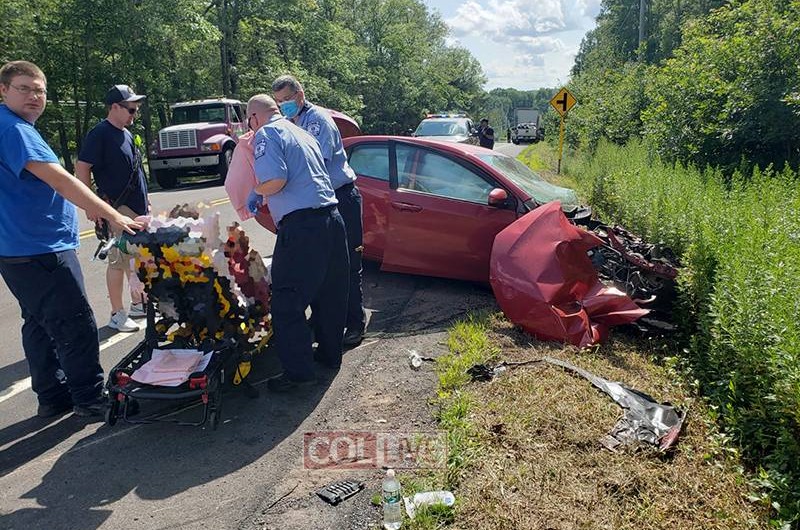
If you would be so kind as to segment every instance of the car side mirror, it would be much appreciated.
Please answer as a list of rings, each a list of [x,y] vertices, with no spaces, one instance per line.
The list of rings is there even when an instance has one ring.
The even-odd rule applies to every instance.
[[[488,197],[488,205],[494,207],[503,207],[507,205],[508,198],[508,194],[505,189],[496,188],[491,190]]]
[[[406,134],[409,136],[413,136],[414,130],[409,128],[408,130],[407,128]]]

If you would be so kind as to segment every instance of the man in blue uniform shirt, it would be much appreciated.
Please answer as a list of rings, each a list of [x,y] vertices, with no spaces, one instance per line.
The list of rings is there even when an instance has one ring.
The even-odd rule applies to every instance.
[[[0,93],[4,102],[0,107],[0,274],[19,303],[23,316],[22,343],[31,374],[32,387],[39,400],[37,415],[41,417],[57,416],[72,408],[78,416],[102,416],[104,409],[102,398],[103,371],[99,363],[99,344],[94,316],[86,296],[82,274],[75,250],[78,246],[78,228],[75,204],[91,215],[105,219],[118,229],[133,233],[142,226],[114,210],[77,179],[63,169],[54,153],[33,125],[43,112],[46,104],[46,78],[37,65],[24,61],[13,61],[0,68]]]
[[[340,132],[329,113],[323,108],[314,105],[305,99],[303,87],[297,79],[289,75],[284,75],[275,80],[272,85],[273,95],[283,115],[304,129],[317,139],[338,201],[338,209],[345,223],[347,234],[350,262],[346,332],[343,338],[344,346],[353,346],[361,342],[365,329],[365,313],[363,309],[362,276],[362,252],[363,248],[362,219],[362,197],[355,185],[356,175],[348,163]],[[314,316],[315,326],[317,321]]]
[[[337,201],[326,170],[319,144],[305,131],[280,115],[277,104],[271,97],[260,93],[249,100],[247,111],[249,125],[256,131],[254,142],[254,168],[258,184],[253,193],[266,197],[277,231],[271,271],[272,281],[271,311],[275,345],[284,370],[283,375],[268,382],[268,389],[275,391],[286,391],[315,382],[311,333],[306,323],[305,309],[310,305],[318,320],[316,338],[318,343],[317,358],[321,363],[332,368],[338,368],[341,361],[347,294],[348,256],[345,227],[337,208]]]

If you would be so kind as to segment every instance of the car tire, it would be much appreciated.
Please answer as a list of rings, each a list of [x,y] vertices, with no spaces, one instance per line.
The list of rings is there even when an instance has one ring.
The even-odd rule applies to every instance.
[[[178,177],[176,172],[169,170],[154,170],[153,173],[156,181],[162,189],[171,189],[176,187],[178,181]]]
[[[218,173],[220,178],[220,182],[224,183],[229,169],[233,153],[234,147],[229,144],[224,147],[223,151],[220,155],[219,160]]]
[[[520,141],[518,139],[514,139],[512,140],[513,144],[518,145],[519,145]]]

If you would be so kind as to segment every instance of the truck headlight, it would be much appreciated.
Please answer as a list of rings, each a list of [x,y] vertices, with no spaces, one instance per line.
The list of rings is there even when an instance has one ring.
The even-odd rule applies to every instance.
[[[218,152],[222,149],[219,143],[207,143],[201,145],[201,151],[208,152]]]

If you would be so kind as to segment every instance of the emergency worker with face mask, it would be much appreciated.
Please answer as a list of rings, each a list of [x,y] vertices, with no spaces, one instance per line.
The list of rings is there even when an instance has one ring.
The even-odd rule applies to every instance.
[[[363,249],[362,220],[362,197],[355,185],[356,175],[348,163],[341,135],[333,119],[327,110],[306,100],[303,87],[297,79],[289,75],[285,75],[276,79],[272,85],[273,97],[278,104],[283,115],[308,132],[318,141],[338,203],[338,209],[345,223],[350,260],[346,330],[342,341],[345,347],[357,345],[362,341],[366,325],[366,316],[363,306],[362,277],[362,253]],[[315,326],[319,323],[312,317]]]

